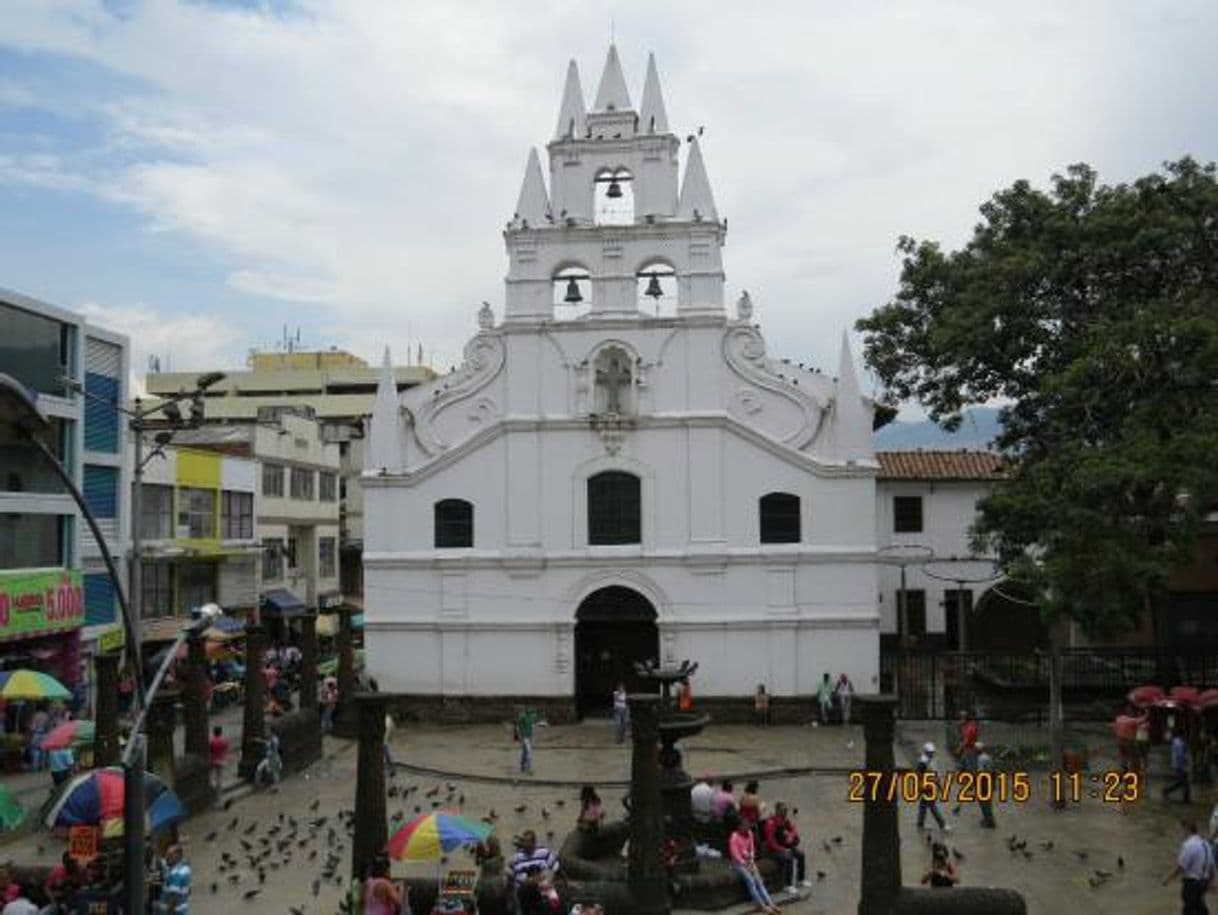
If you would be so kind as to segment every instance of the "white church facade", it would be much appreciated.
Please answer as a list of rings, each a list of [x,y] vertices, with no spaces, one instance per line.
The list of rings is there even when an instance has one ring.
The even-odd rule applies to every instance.
[[[365,615],[367,666],[384,691],[421,697],[528,697],[567,703],[580,713],[606,708],[613,685],[643,659],[699,661],[696,690],[703,697],[742,697],[764,684],[776,696],[809,696],[825,674],[848,673],[859,692],[878,689],[879,616],[876,553],[876,463],[871,444],[872,406],[861,394],[844,337],[836,379],[771,358],[746,292],[727,310],[722,259],[727,224],[718,213],[696,136],[682,141],[669,127],[654,59],[649,60],[640,106],[634,109],[615,48],[611,47],[592,107],[587,107],[575,62],[570,63],[545,177],[536,150],[530,153],[517,207],[503,234],[509,262],[501,319],[485,304],[458,370],[398,394],[386,369],[372,421],[366,466]]]

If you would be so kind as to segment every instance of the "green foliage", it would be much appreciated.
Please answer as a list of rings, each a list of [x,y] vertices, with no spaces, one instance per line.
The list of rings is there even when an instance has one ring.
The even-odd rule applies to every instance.
[[[866,336],[866,360],[896,398],[918,400],[945,429],[958,427],[962,409],[971,404],[1004,403],[998,447],[1015,459],[1013,475],[980,505],[973,546],[996,556],[1007,574],[1033,588],[1047,617],[1069,616],[1094,633],[1115,630],[1137,618],[1162,595],[1172,565],[1191,556],[1201,519],[1218,497],[1218,185],[1215,168],[1184,159],[1128,185],[1099,186],[1094,170],[1080,164],[1055,177],[1047,193],[1020,180],[981,207],[982,220],[963,250],[947,253],[935,242],[902,238],[903,269],[896,298],[857,323]]]

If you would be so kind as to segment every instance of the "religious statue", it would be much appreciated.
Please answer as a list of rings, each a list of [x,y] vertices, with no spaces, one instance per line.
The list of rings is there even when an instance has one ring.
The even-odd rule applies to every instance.
[[[624,413],[622,391],[630,387],[632,375],[626,356],[616,351],[605,353],[606,359],[600,360],[604,366],[597,369],[595,376],[596,386],[604,388],[606,393],[605,408],[608,414],[620,414]]]

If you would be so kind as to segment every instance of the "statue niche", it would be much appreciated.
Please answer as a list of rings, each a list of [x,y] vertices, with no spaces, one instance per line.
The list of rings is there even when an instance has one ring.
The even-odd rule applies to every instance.
[[[594,394],[593,413],[604,416],[633,416],[636,409],[635,376],[633,370],[634,360],[623,348],[609,345],[597,355],[593,364]]]

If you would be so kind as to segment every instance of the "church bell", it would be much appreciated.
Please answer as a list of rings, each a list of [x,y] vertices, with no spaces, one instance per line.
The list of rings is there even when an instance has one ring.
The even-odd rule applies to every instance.
[[[622,197],[623,193],[618,180],[615,178],[610,181],[607,191],[607,197],[610,199],[617,199]]]
[[[664,294],[656,274],[652,274],[644,294],[655,299],[661,298]]]
[[[579,289],[577,282],[575,278],[569,278],[566,291],[563,301],[569,304],[575,304],[583,301],[583,297]]]

